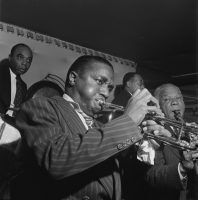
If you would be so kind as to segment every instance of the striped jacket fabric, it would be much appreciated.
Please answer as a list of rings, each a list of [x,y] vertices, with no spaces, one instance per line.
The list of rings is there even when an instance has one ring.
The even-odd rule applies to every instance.
[[[21,133],[22,139],[22,143],[27,150],[29,159],[34,160],[34,164],[46,175],[46,184],[41,184],[40,189],[45,191],[45,195],[42,199],[57,199],[87,200],[92,199],[97,200],[110,199],[121,200],[121,188],[119,162],[116,157],[119,153],[128,148],[142,138],[139,129],[129,116],[124,115],[110,122],[103,126],[96,127],[86,130],[82,122],[72,106],[65,100],[61,97],[45,98],[47,97],[41,97],[32,99],[23,104],[21,110],[17,116],[16,124]],[[38,184],[43,182],[38,178]]]

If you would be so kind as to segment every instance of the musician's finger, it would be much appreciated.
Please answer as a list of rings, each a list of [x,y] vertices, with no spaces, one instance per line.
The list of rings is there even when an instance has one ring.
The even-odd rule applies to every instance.
[[[151,120],[146,120],[142,122],[143,127],[144,126],[149,125],[153,125],[157,124],[155,121]]]
[[[151,125],[148,125],[144,127],[143,126],[143,131],[148,132],[146,131],[151,132],[155,131],[154,132],[154,134],[155,134],[159,135],[157,134],[163,130],[165,129],[161,126],[157,124],[152,124],[154,125],[149,124]]]
[[[183,155],[185,160],[189,161],[192,160],[192,152],[188,151],[183,151]]]
[[[148,112],[152,112],[157,113],[158,112],[158,108],[155,106],[147,106],[147,110]]]
[[[195,160],[193,159],[198,159],[198,152],[196,153],[192,153],[192,159]]]

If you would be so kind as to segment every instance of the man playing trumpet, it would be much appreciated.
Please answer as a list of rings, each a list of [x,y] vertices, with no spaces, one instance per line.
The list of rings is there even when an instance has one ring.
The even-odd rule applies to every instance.
[[[197,187],[197,183],[192,183],[192,179],[197,180],[197,174],[197,166],[198,164],[196,160],[198,156],[198,151],[181,151],[169,145],[163,145],[155,151],[155,157],[154,164],[147,172],[146,179],[149,186],[149,192],[150,194],[148,198],[153,200],[156,199],[164,200],[166,199],[173,200],[196,199],[196,191],[195,188],[193,193],[192,189]],[[155,89],[154,95],[159,101],[160,106],[166,118],[173,120],[183,120],[184,110],[185,112],[185,106],[182,94],[179,88],[172,84],[164,84]],[[172,137],[176,138],[178,134],[176,129],[170,126],[166,127],[170,132]],[[143,130],[152,131],[153,126],[149,128],[145,128]]]
[[[18,180],[25,185],[20,187],[20,183],[15,185],[15,199],[48,199],[80,199],[121,200],[121,196],[120,167],[117,158],[120,153],[132,146],[143,137],[138,126],[144,118],[147,112],[151,111],[158,112],[158,108],[154,106],[148,106],[147,103],[151,100],[156,101],[146,89],[137,92],[133,99],[129,104],[123,115],[104,125],[97,123],[94,116],[102,110],[102,106],[105,102],[113,88],[114,80],[114,73],[113,66],[106,60],[100,57],[94,56],[81,56],[72,64],[67,74],[65,89],[65,94],[61,97],[57,97],[49,98],[41,97],[33,99],[24,103],[17,117],[17,125],[22,134],[23,141],[22,146],[28,154],[26,158],[27,168],[26,170],[27,176]],[[29,180],[31,180],[32,187],[28,186]]]

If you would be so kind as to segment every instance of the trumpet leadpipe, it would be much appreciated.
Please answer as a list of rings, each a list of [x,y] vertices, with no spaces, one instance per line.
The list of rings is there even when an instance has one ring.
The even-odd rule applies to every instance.
[[[121,106],[107,102],[101,101],[99,101],[99,103],[103,108],[104,109],[109,109],[113,111],[120,111],[124,112],[124,110],[125,110],[123,106]]]

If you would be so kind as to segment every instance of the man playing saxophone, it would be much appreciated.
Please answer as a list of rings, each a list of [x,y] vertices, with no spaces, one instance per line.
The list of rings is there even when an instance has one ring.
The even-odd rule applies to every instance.
[[[158,199],[163,200],[167,199],[172,200],[179,200],[196,199],[196,193],[197,184],[196,180],[198,176],[197,177],[198,161],[195,159],[198,158],[198,151],[183,151],[173,147],[169,145],[162,145],[162,146],[156,150],[155,155],[154,165],[149,168],[146,174],[146,179],[149,189],[148,188],[149,194],[147,199]],[[154,95],[158,100],[162,111],[165,115],[166,118],[173,120],[183,120],[184,113],[185,109],[185,105],[183,99],[182,93],[178,87],[172,84],[164,84],[155,89]],[[171,133],[171,137],[176,138],[178,137],[177,129],[171,126],[164,126]],[[151,125],[149,130],[149,128],[143,128],[151,132],[153,127]],[[191,192],[193,188],[194,192]]]

